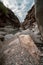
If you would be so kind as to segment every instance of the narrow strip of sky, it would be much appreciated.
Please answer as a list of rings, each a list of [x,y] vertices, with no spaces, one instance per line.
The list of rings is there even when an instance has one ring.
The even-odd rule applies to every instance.
[[[22,22],[23,22],[26,16],[28,11],[30,10],[34,3],[34,0],[1,0],[4,4],[4,5],[12,10],[19,19],[21,23]]]

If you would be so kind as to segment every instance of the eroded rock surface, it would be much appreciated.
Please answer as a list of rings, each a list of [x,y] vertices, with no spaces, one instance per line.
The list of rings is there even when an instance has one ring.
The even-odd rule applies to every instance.
[[[25,29],[26,29],[33,25],[34,22],[36,22],[35,13],[35,6],[33,6],[30,10],[30,12],[29,10],[24,21],[22,24],[22,28]]]
[[[0,47],[0,65],[38,65],[39,64],[39,60],[40,60],[40,52],[34,43],[31,37],[29,35],[19,35],[19,36],[15,36],[14,38],[8,41],[5,42],[2,44],[2,42],[1,42],[1,45],[2,47]],[[1,54],[2,54],[2,55]],[[4,59],[4,60],[3,59]],[[3,61],[2,60],[3,60]]]

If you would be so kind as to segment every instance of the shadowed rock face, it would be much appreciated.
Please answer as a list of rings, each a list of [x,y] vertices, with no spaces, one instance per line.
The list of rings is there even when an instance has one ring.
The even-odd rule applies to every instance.
[[[15,28],[16,26],[16,28],[20,27],[20,23],[18,19],[12,11],[4,6],[3,3],[0,2],[0,27],[3,27],[7,25],[11,25]]]
[[[35,6],[36,12],[36,18],[38,23],[39,29],[41,33],[41,34],[43,38],[43,0],[35,0],[35,4],[36,8]]]
[[[40,51],[38,49],[29,35],[23,35],[25,34],[21,35],[17,35],[12,39],[8,41],[7,41],[4,43],[3,44],[0,42],[1,43],[0,48],[0,65],[38,65],[39,64],[40,56]]]
[[[35,10],[34,6],[33,6],[26,16],[26,17],[23,23],[22,22],[22,27],[26,29],[30,27],[28,26],[30,26],[36,21],[35,16]]]

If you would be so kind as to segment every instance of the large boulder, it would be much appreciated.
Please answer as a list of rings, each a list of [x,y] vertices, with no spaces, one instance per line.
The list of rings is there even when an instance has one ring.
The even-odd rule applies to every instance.
[[[38,65],[39,64],[40,56],[40,52],[34,43],[32,39],[29,35],[20,35],[18,36],[17,34],[16,36],[8,41],[7,41],[2,44],[2,42],[0,42],[1,43],[0,46],[0,65]]]

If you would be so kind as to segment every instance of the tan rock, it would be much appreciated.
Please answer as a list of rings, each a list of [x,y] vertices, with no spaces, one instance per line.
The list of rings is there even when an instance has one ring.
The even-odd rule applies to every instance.
[[[29,35],[20,35],[19,38],[20,42],[22,47],[25,47],[30,54],[34,59],[34,60],[37,64],[39,59],[40,53],[40,52],[32,39]]]
[[[3,59],[4,57],[4,62],[2,61],[3,62],[0,61],[0,65],[1,65],[2,62],[2,65],[13,65],[11,64],[16,65],[16,64],[21,65],[38,65],[39,64],[40,56],[40,52],[34,43],[32,39],[29,35],[23,35],[25,34],[21,35],[18,35],[13,38],[11,39],[13,40],[6,41],[3,45],[2,43],[2,48],[0,48],[0,50],[4,51],[3,52],[3,55],[1,51],[2,57],[0,54],[1,57],[0,60]]]

